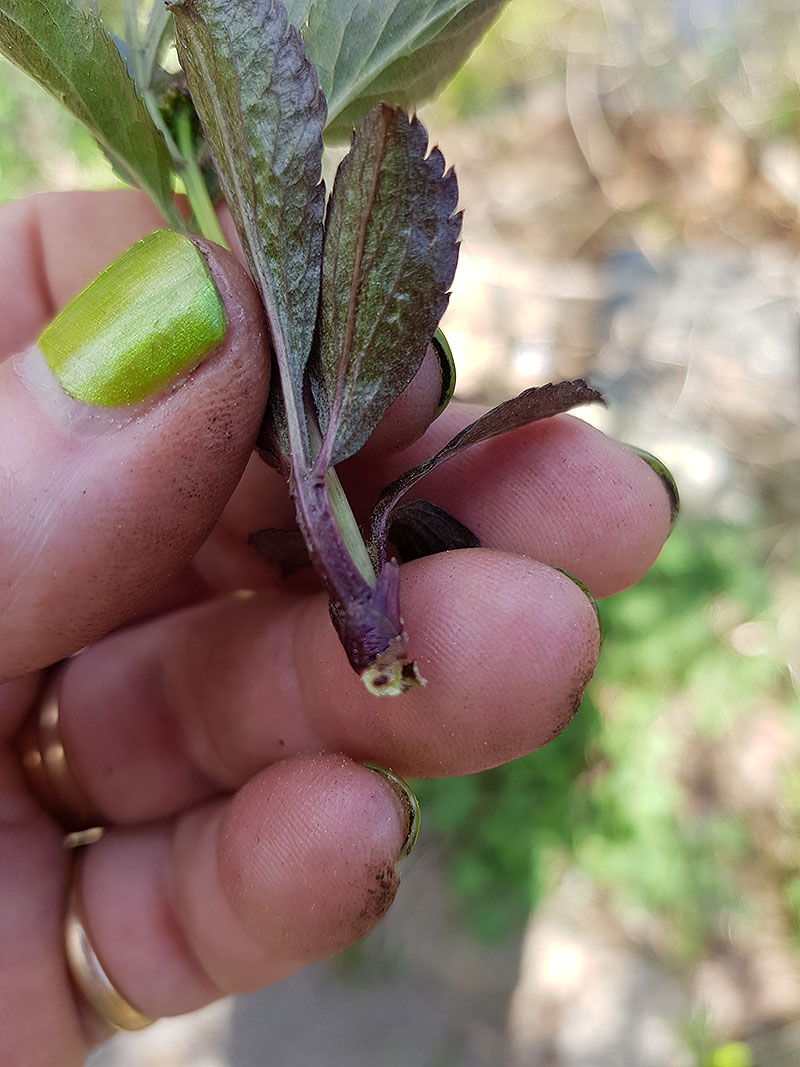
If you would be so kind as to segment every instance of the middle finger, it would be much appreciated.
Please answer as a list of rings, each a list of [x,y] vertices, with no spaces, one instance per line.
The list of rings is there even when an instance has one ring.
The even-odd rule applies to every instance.
[[[234,790],[268,764],[299,753],[333,751],[391,766],[398,773],[417,776],[468,773],[492,766],[540,747],[562,729],[576,709],[596,661],[600,635],[594,605],[570,579],[546,565],[506,553],[477,549],[427,558],[402,568],[402,594],[407,625],[427,686],[399,698],[378,699],[368,693],[348,665],[329,620],[325,597],[259,594],[247,599],[224,597],[118,633],[65,663],[58,688],[61,742],[78,791],[103,823],[134,823],[163,817],[215,794]]]
[[[406,624],[430,687],[394,702],[368,696],[345,663],[322,598],[263,592],[249,602],[226,597],[118,634],[68,663],[60,686],[65,748],[82,789],[106,819],[128,822],[164,816],[195,800],[235,787],[267,763],[296,753],[326,749],[377,760],[412,775],[467,773],[518,756],[543,744],[565,724],[594,665],[596,624],[590,605],[567,579],[512,552],[529,554],[579,574],[596,592],[607,594],[634,582],[652,562],[669,529],[669,499],[657,475],[635,455],[582,423],[567,416],[513,434],[534,447],[513,448],[504,438],[479,446],[466,478],[459,458],[434,476],[431,495],[477,529],[484,543],[505,551],[448,554],[403,568]]]

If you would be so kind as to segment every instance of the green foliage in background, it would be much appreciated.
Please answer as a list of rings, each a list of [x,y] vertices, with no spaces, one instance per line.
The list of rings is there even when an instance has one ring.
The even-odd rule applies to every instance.
[[[585,698],[580,712],[558,738],[538,753],[484,773],[448,779],[418,781],[413,784],[422,804],[425,832],[432,830],[446,839],[451,859],[450,871],[453,889],[466,906],[474,932],[481,938],[497,940],[524,921],[532,905],[538,902],[546,882],[544,868],[549,850],[556,848],[575,853],[587,827],[597,823],[594,802],[586,789],[575,787],[586,769],[586,751],[598,733],[599,720],[591,698]]]
[[[106,188],[119,184],[89,133],[38,85],[0,56],[0,204],[41,189],[58,188]]]
[[[555,0],[540,0],[536,3],[511,1],[502,10],[490,33],[485,36],[473,53],[469,62],[462,67],[437,98],[436,109],[442,121],[460,121],[490,115],[499,108],[518,102],[533,79],[541,80],[563,75],[563,64],[555,51],[548,47],[548,36],[565,18],[565,8]]]
[[[797,721],[797,707],[780,660],[766,651],[740,656],[730,647],[730,631],[749,620],[769,620],[771,605],[770,577],[756,535],[746,528],[696,520],[679,524],[650,574],[633,589],[601,603],[605,640],[598,669],[578,716],[559,739],[540,752],[480,776],[418,783],[428,831],[442,836],[449,850],[453,885],[480,936],[493,937],[509,932],[569,862],[576,865],[623,907],[645,909],[668,924],[668,949],[679,958],[695,958],[742,905],[735,867],[753,849],[747,824],[719,802],[711,768],[715,745],[764,700],[774,696]]]

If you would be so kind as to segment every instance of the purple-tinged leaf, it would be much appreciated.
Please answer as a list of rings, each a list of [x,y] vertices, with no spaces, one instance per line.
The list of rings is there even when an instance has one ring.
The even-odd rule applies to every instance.
[[[565,381],[532,388],[490,410],[458,433],[434,455],[416,467],[404,473],[382,491],[372,512],[370,550],[379,567],[385,565],[387,533],[395,507],[405,494],[424,476],[471,445],[529,424],[567,411],[577,406],[590,403],[605,403],[602,394],[588,386],[584,380]]]
[[[278,0],[177,0],[169,6],[174,13],[178,53],[240,238],[267,313],[284,402],[285,451],[291,451],[295,464],[308,465],[309,447],[303,396],[304,375],[313,337],[319,293],[324,188],[321,184],[322,134],[326,116],[325,101],[298,31],[287,22],[286,10]]]
[[[271,528],[256,531],[248,536],[248,543],[254,547],[264,559],[276,566],[283,578],[288,577],[311,564],[307,547],[299,530],[287,530]]]
[[[427,500],[416,499],[399,503],[392,511],[388,537],[396,549],[401,560],[405,562],[443,552],[467,548],[480,547],[480,540],[472,531],[443,508]]]
[[[423,361],[427,346],[445,310],[457,262],[461,217],[457,212],[458,189],[454,172],[446,169],[438,148],[428,153],[428,133],[418,120],[382,104],[371,111],[354,137],[352,148],[339,167],[326,219],[319,327],[319,344],[309,368],[324,437],[319,461],[323,468],[352,456],[365,442],[390,404],[410,383]]]

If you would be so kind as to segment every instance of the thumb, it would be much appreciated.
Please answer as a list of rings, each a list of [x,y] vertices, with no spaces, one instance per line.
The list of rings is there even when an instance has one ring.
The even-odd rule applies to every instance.
[[[247,273],[222,248],[161,230],[134,245],[73,300],[44,331],[34,347],[0,364],[0,583],[5,603],[0,618],[0,683],[65,657],[114,627],[188,561],[212,528],[240,477],[252,449],[266,402],[269,368],[265,322],[258,297]]]

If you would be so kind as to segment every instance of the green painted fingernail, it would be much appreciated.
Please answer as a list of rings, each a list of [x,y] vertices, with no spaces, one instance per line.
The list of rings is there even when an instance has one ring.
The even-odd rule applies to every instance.
[[[223,340],[226,325],[224,308],[201,252],[185,237],[173,231],[156,231],[133,246],[105,270],[62,311],[43,332],[37,343],[52,373],[66,393],[79,401],[100,406],[132,405],[141,402],[200,364]]]
[[[557,571],[572,581],[584,594],[590,602],[595,612],[597,619],[600,634],[601,644],[604,636],[602,620],[596,599],[586,584],[572,573],[560,567],[554,566],[551,568]]]
[[[378,774],[391,785],[400,798],[406,811],[408,826],[406,837],[397,859],[403,859],[410,854],[417,840],[420,826],[420,806],[417,798],[406,781],[392,771],[377,764],[366,762],[361,765]]]
[[[664,485],[670,501],[670,529],[674,526],[680,511],[680,495],[674,477],[664,463],[654,455],[636,446],[628,445],[626,446],[651,467],[659,477]]]
[[[433,346],[439,358],[442,377],[442,391],[433,418],[437,418],[446,408],[453,396],[456,385],[456,368],[452,352],[445,336],[441,329],[437,328],[432,339]]]

